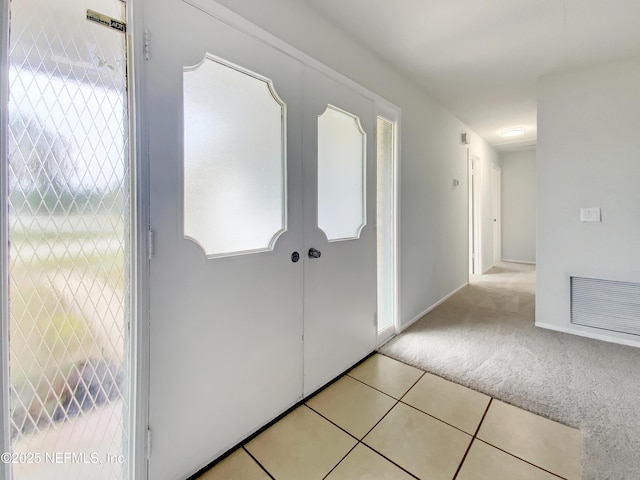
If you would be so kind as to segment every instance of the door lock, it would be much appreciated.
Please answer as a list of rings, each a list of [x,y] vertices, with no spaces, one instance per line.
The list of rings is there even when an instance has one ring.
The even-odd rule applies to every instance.
[[[298,262],[300,258],[300,256],[299,252],[295,251],[291,254],[291,261],[294,263]]]
[[[308,257],[311,258],[320,258],[321,254],[321,252],[313,247],[309,249],[308,253]]]

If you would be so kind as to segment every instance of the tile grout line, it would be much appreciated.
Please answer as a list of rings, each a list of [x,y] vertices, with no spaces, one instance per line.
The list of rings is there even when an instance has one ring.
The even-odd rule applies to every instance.
[[[474,435],[474,440],[477,440],[481,442],[505,453],[532,466],[548,473],[564,480],[566,480],[566,478],[539,466],[515,455],[482,439],[478,437],[478,434],[487,414],[492,403],[494,399],[492,396],[489,403]]]
[[[383,419],[387,417],[387,415],[401,402],[398,400],[396,400],[396,403],[378,420],[366,433],[362,438],[363,441],[366,436],[367,436],[381,423]]]
[[[268,475],[270,479],[275,480],[275,477],[271,475],[269,471],[252,455],[246,447],[246,444],[241,447],[260,468]]]
[[[317,414],[325,420],[338,428],[356,440],[356,444],[332,469],[327,475],[328,476],[346,457],[354,449],[360,444],[370,449],[391,463],[415,478],[418,478],[410,472],[390,459],[380,452],[379,452],[369,445],[363,442],[364,438],[389,414],[400,402],[399,400],[393,399],[397,402],[376,422],[377,423],[363,435],[362,439],[358,439],[358,438],[341,427],[307,404],[304,405]]]
[[[357,378],[352,376],[347,373],[346,376],[361,383],[362,384],[379,392],[397,401],[401,400],[393,396],[388,393],[383,391],[378,388],[371,385]],[[400,398],[404,397],[406,394],[417,382],[426,372],[422,371],[422,374],[415,383],[414,382],[411,386]]]
[[[487,414],[492,403],[493,399],[491,396],[489,402],[472,438],[463,456],[453,477],[452,480],[456,480],[456,479],[459,474],[469,452],[473,444],[476,439],[481,426]]]
[[[356,445],[338,462],[324,478],[330,475],[333,470],[360,444],[371,450],[412,477],[419,480],[419,477],[410,472],[403,467],[392,460],[363,441],[365,437],[371,433],[378,425],[397,405],[401,403],[400,399],[404,397],[420,380],[427,372],[421,371],[421,374],[399,399],[397,399],[389,394],[358,379],[349,375],[349,373],[344,374],[364,385],[396,401],[394,404],[369,430],[363,435],[362,439],[359,439],[317,411],[306,403],[304,405],[308,408],[316,413],[324,419],[349,435],[357,441]]]
[[[358,442],[370,449],[412,477],[419,480],[419,477],[418,477],[406,469],[389,458],[385,455],[366,443],[364,443],[364,439],[387,417],[389,413],[401,403],[401,399],[405,397],[410,390],[423,378],[426,373],[425,371],[421,371],[422,373],[410,387],[405,392],[399,399],[396,399],[390,395],[366,383],[361,381],[357,378],[351,377],[365,385],[388,396],[396,401],[394,405],[386,412],[362,438],[363,439]]]
[[[403,401],[403,400],[408,394],[417,384],[428,372],[423,371],[423,375],[420,376],[416,381],[401,397],[393,408],[395,408],[399,402],[400,403],[417,411],[424,414],[457,430],[465,434],[470,436],[475,437],[484,418],[488,410],[488,407],[491,403],[492,398],[490,397],[490,401],[481,419],[478,427],[476,430],[475,434],[471,434],[454,425],[447,422],[429,413],[422,410],[421,409]]]
[[[304,406],[308,408],[313,412],[320,416],[320,417],[339,429],[354,439],[358,442],[360,441],[357,437],[346,430],[342,427],[331,420],[321,413],[317,411],[317,410],[305,403]]]
[[[514,458],[532,466],[536,468],[552,475],[558,478],[563,480],[567,480],[567,478],[563,477],[558,474],[546,469],[539,466],[525,459],[520,457],[490,443],[489,442],[479,438],[475,439],[483,443],[504,453]]]
[[[439,418],[420,409],[419,408],[409,404],[402,401],[397,402],[402,404],[408,407],[429,417],[455,429],[464,434],[473,438],[476,436],[462,429]]]
[[[421,480],[417,476],[409,471],[408,470],[386,456],[371,446],[363,442],[360,442],[361,444],[370,449],[379,455],[383,458],[397,467],[412,477],[418,480]]]
[[[357,441],[357,443],[339,460],[331,469],[326,475],[322,477],[324,479],[323,480],[327,478],[345,459],[360,443],[360,441]]]
[[[473,433],[473,438],[476,438],[483,423],[489,410],[490,406],[491,406],[493,401],[493,397],[490,397],[490,398],[489,402],[481,419],[478,425],[474,434]]]
[[[406,472],[414,476],[404,468],[399,465],[377,450],[370,445],[364,442],[364,440],[382,421],[400,402],[398,399],[395,404],[391,407],[375,425],[365,434],[360,442],[361,443],[372,450],[377,453],[388,461],[392,463]]]
[[[403,395],[399,398],[399,402],[413,389],[422,378],[426,375],[426,371],[422,371],[422,373],[420,376]]]
[[[364,435],[361,440],[341,427],[307,404],[303,404],[325,420],[338,428],[353,438],[357,442],[325,476],[323,479],[327,478],[336,467],[360,444],[372,450],[383,458],[414,478],[419,479],[415,475],[410,472],[369,445],[363,442],[364,438],[384,419],[391,410],[401,402],[397,399],[396,402],[370,430]]]
[[[374,430],[394,408],[396,408],[399,403],[401,403],[401,399],[416,385],[420,379],[424,376],[425,372],[422,372],[422,374],[407,390],[400,398],[400,399],[396,399],[387,394],[385,394],[396,401],[394,405],[370,428],[362,438],[362,440]],[[385,393],[363,382],[360,382],[367,386],[383,393]],[[359,381],[361,380],[355,379]]]

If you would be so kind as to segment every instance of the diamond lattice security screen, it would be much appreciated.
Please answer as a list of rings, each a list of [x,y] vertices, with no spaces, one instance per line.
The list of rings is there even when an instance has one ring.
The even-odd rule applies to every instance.
[[[73,1],[11,0],[9,91],[9,185],[10,437],[13,452],[38,461],[13,464],[13,479],[126,479],[128,441],[128,342],[130,239],[129,214],[130,208],[125,35],[84,19],[87,8],[124,20],[124,4],[118,0]]]

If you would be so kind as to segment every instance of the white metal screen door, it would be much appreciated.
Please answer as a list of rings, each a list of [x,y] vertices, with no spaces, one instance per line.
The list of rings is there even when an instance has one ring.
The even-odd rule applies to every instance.
[[[151,266],[151,320],[150,425],[152,440],[149,468],[152,479],[185,478],[298,401],[302,395],[302,275],[301,126],[300,115],[301,67],[295,60],[184,2],[154,2],[146,21],[154,40],[147,74],[149,102],[151,221],[155,246]]]
[[[2,250],[4,319],[4,360],[9,359],[8,388],[2,389],[8,397],[6,444],[9,468],[4,472],[16,480],[128,479],[130,434],[129,428],[131,355],[129,341],[131,266],[131,210],[126,38],[122,31],[87,20],[89,7],[116,20],[113,25],[124,25],[125,4],[117,0],[54,2],[43,0],[14,0],[10,3],[11,17],[7,69],[3,68],[2,86],[8,85],[8,114],[3,128],[2,191],[3,218],[8,215]]]

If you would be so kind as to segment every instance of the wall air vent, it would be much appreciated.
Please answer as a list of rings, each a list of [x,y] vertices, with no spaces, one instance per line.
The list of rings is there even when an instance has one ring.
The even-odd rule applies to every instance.
[[[640,335],[640,284],[636,283],[577,277],[570,277],[571,323],[591,327],[612,331],[636,335]]]

